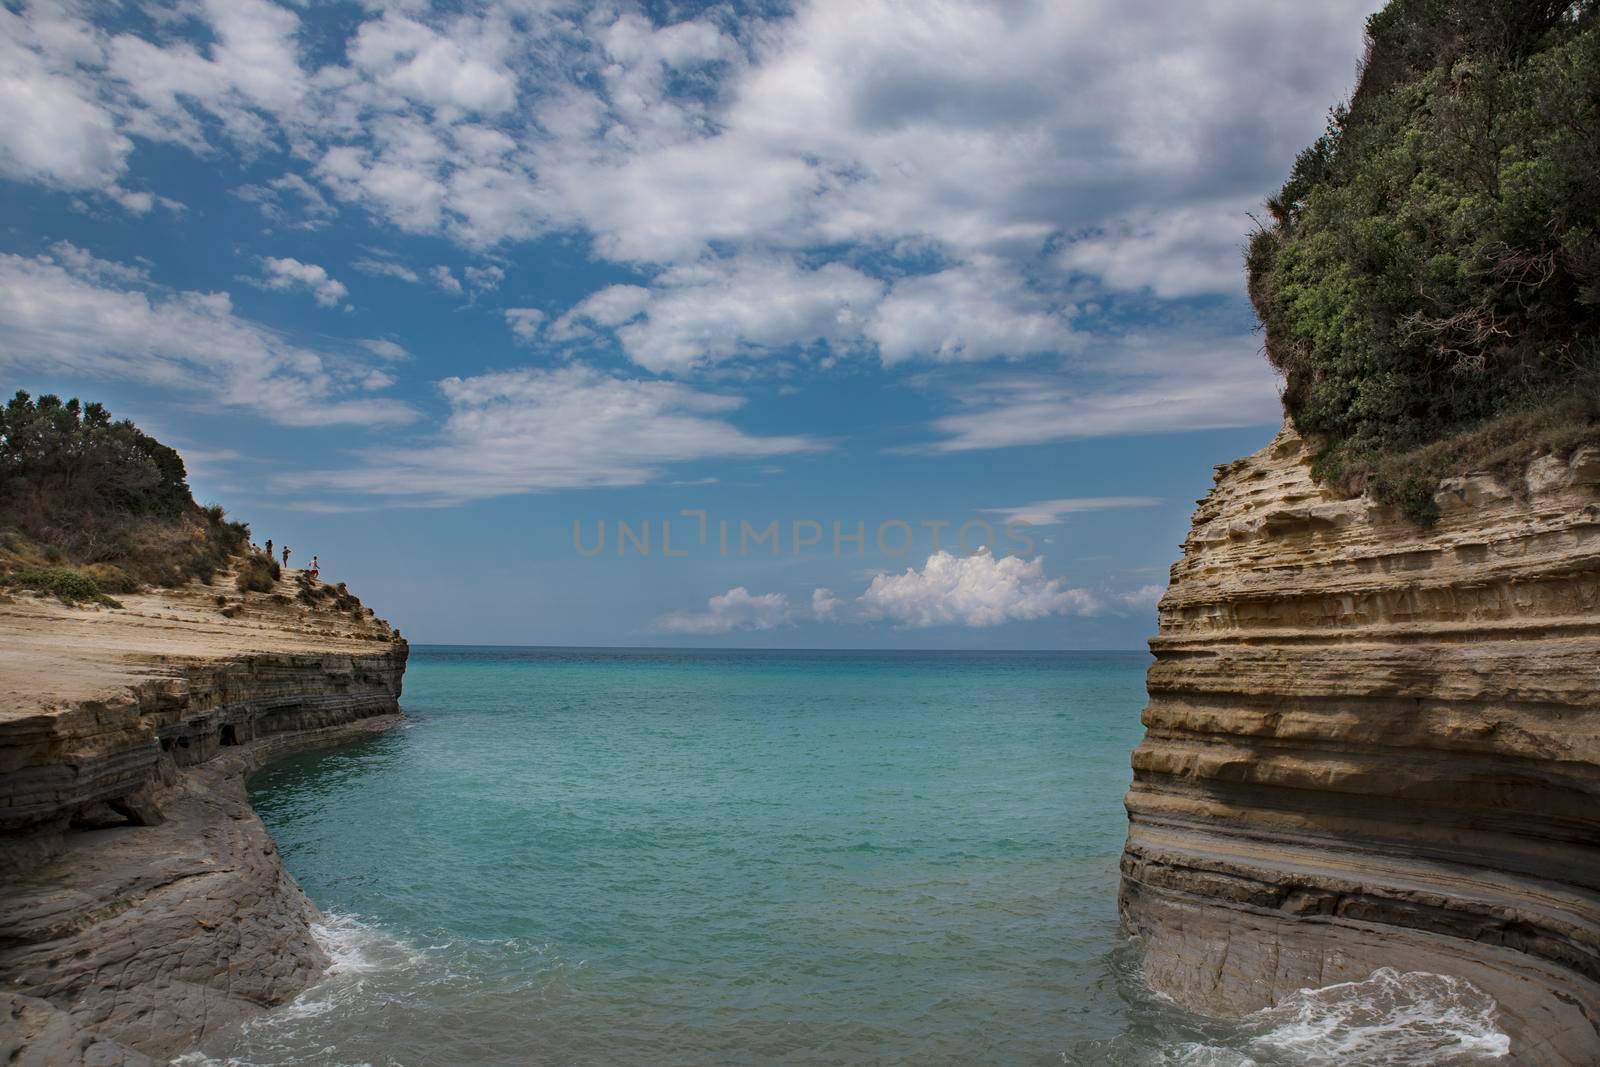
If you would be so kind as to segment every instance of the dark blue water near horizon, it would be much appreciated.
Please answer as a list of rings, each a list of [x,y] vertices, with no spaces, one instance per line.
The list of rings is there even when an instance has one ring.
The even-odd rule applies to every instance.
[[[1318,1061],[1273,1052],[1278,1025],[1226,1026],[1197,1019],[1142,991],[1135,952],[1117,929],[1116,891],[1130,753],[1140,737],[1147,653],[841,651],[414,647],[404,689],[408,725],[369,741],[273,766],[250,782],[251,797],[295,877],[326,915],[317,932],[336,961],[328,976],[295,1002],[210,1043],[187,1061],[253,1064],[1266,1063]]]

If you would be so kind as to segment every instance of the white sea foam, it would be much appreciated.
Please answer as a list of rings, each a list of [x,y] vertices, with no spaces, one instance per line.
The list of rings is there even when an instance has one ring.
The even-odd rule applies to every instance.
[[[1259,1067],[1256,1060],[1238,1051],[1200,1042],[1182,1042],[1162,1051],[1158,1061],[1159,1067]]]
[[[1245,1021],[1253,1034],[1251,1048],[1292,1057],[1294,1062],[1312,1065],[1375,1064],[1402,1065],[1502,1059],[1510,1054],[1510,1038],[1498,1028],[1496,1002],[1469,982],[1452,976],[1381,968],[1365,980],[1301,990],[1274,1007],[1254,1013]]]

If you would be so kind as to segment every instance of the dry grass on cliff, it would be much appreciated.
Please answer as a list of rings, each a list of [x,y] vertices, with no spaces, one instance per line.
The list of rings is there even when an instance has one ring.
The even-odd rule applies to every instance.
[[[1318,478],[1332,480],[1351,495],[1366,491],[1381,502],[1398,507],[1408,518],[1429,527],[1440,517],[1434,497],[1444,479],[1465,472],[1487,472],[1515,488],[1521,485],[1531,459],[1548,454],[1566,458],[1584,445],[1600,445],[1600,390],[1589,389],[1545,401],[1477,425],[1465,431],[1415,449],[1397,453],[1368,453],[1355,463],[1344,462],[1340,471],[1313,469]]]

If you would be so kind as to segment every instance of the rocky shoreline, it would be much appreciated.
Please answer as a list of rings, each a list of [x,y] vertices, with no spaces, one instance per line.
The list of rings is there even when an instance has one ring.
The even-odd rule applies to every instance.
[[[1441,487],[1439,525],[1423,531],[1365,498],[1343,499],[1312,480],[1305,446],[1286,428],[1265,450],[1218,469],[1215,489],[1201,502],[1160,611],[1142,743],[1135,754],[1120,902],[1125,926],[1144,942],[1146,981],[1189,1008],[1231,1016],[1273,1004],[1298,988],[1362,979],[1382,966],[1458,975],[1495,997],[1518,1064],[1574,1064],[1600,1061],[1600,451],[1536,460],[1519,481],[1474,474]]]
[[[0,603],[0,693],[0,887],[0,1062],[32,1064],[141,1064],[171,1057],[240,1020],[296,996],[328,963],[309,930],[316,911],[281,865],[276,848],[245,797],[245,776],[274,760],[363,737],[397,724],[407,646],[367,612],[332,613],[279,594],[247,598],[222,617],[213,590],[196,586],[184,591],[128,597],[126,610],[86,611],[34,600]]]

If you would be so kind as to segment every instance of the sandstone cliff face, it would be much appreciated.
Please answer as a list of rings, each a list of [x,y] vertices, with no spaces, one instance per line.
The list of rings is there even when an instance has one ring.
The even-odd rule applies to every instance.
[[[1201,503],[1159,612],[1143,742],[1135,752],[1121,898],[1125,925],[1145,941],[1147,981],[1187,1006],[1214,1014],[1238,1014],[1273,1003],[1296,988],[1364,978],[1380,965],[1461,975],[1497,998],[1517,1063],[1600,1063],[1600,452],[1537,460],[1516,488],[1484,475],[1451,481],[1440,492],[1443,518],[1425,531],[1365,499],[1343,500],[1312,482],[1302,442],[1287,429],[1262,451],[1218,470],[1215,488]]]
[[[0,1062],[136,1064],[182,1052],[208,1034],[299,993],[327,964],[309,929],[316,912],[281,866],[273,842],[245,799],[244,776],[267,761],[305,749],[351,739],[395,723],[408,648],[368,613],[316,611],[283,593],[253,597],[221,616],[213,589],[195,588],[128,598],[126,611],[86,611],[38,601],[0,602],[0,901]]]

